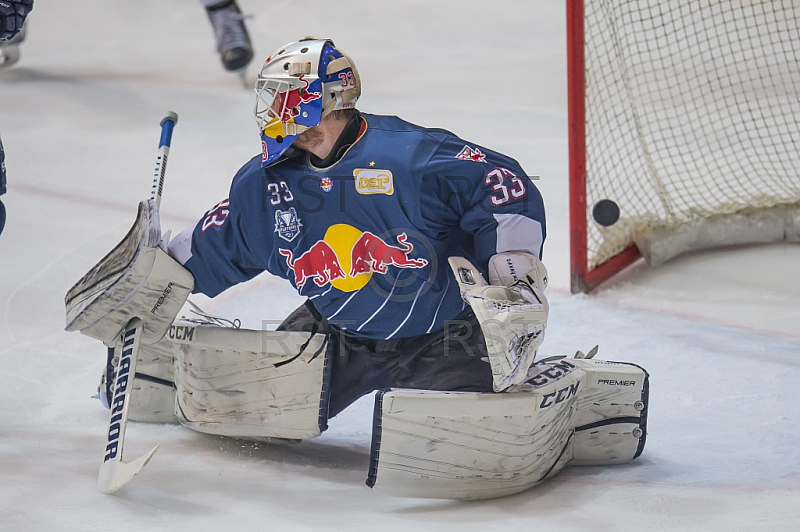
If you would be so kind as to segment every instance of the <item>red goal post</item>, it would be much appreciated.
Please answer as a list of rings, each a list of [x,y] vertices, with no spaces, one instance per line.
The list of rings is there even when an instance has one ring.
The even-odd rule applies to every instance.
[[[791,2],[714,0],[567,0],[568,99],[572,292],[588,292],[642,256],[652,264],[659,264],[687,250],[755,242],[800,240],[800,5]]]

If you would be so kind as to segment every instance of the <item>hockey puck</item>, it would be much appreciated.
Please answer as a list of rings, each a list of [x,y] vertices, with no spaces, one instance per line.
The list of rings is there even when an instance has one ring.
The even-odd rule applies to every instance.
[[[592,214],[595,221],[601,226],[608,227],[614,224],[618,221],[620,213],[618,205],[612,200],[605,199],[596,203],[593,209]]]

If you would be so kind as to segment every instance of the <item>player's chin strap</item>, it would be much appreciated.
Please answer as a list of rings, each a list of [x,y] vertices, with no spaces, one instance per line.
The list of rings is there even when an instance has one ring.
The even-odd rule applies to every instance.
[[[282,122],[283,130],[283,134],[286,136],[300,135],[300,134],[309,129],[309,127],[293,122]]]

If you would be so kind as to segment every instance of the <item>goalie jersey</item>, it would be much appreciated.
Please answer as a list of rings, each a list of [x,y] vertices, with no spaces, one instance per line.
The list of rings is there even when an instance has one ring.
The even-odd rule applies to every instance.
[[[465,256],[485,274],[489,257],[503,251],[526,251],[540,258],[545,234],[545,213],[540,193],[515,160],[459,138],[445,130],[421,128],[395,117],[364,114],[359,136],[336,163],[325,169],[315,168],[306,152],[262,168],[260,155],[247,162],[234,177],[229,196],[206,213],[204,217],[169,243],[170,254],[185,266],[195,277],[195,291],[212,297],[230,287],[266,271],[290,281],[301,296],[309,298],[321,315],[337,326],[366,337],[382,339],[416,336],[441,329],[466,310],[447,262],[448,256]]]

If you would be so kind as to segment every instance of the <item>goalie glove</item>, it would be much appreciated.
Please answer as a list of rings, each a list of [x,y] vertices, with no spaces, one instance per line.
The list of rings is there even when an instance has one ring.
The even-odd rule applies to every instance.
[[[115,345],[121,332],[131,318],[138,317],[143,321],[142,343],[151,344],[160,340],[167,331],[195,285],[191,273],[169,256],[160,246],[162,239],[157,204],[153,199],[140,203],[136,221],[124,239],[105,257],[69,290],[65,298],[67,331],[77,330],[86,335],[100,340],[109,346]]]
[[[547,271],[543,263],[536,256],[523,252],[504,252],[495,255],[489,259],[489,284],[520,288],[520,294],[529,302],[533,304],[541,304],[545,306],[545,310],[549,312],[549,305],[543,292],[548,282]]]
[[[481,326],[484,336],[493,377],[493,388],[497,393],[523,381],[535,359],[536,353],[544,337],[549,307],[544,291],[547,280],[546,268],[535,256],[521,252],[507,252],[493,256],[489,263],[489,276],[492,284],[487,284],[478,271],[468,260],[460,257],[450,257],[449,262],[460,288],[462,297],[472,308]]]

